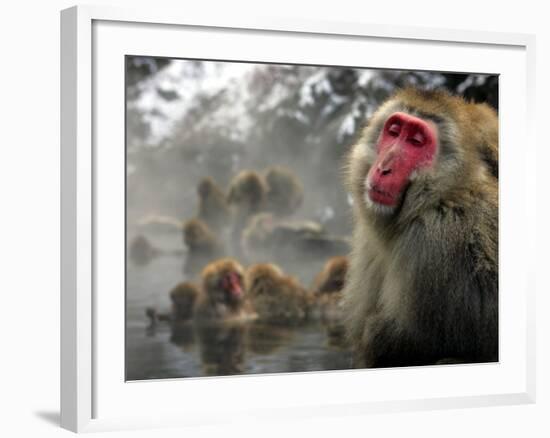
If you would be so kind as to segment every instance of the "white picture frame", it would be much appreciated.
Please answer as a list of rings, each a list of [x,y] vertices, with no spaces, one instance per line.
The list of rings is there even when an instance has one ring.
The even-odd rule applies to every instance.
[[[526,403],[535,401],[535,349],[534,268],[522,254],[534,252],[536,213],[523,205],[535,205],[535,143],[531,124],[534,119],[534,62],[535,39],[533,35],[496,33],[335,22],[312,22],[305,19],[277,19],[240,16],[230,19],[213,15],[203,16],[185,11],[139,10],[104,7],[80,6],[61,11],[61,235],[61,426],[76,432],[233,422],[253,417],[265,421],[283,417],[303,417]],[[124,359],[124,348],[120,349],[124,328],[124,273],[119,260],[124,246],[124,222],[120,220],[120,196],[125,175],[119,161],[124,154],[124,142],[120,143],[123,123],[123,54],[343,65],[390,68],[500,73],[500,215],[501,359],[498,364],[466,365],[380,370],[362,370],[133,382],[124,382],[120,361]],[[398,61],[388,59],[388,47],[403,54]],[[522,143],[522,155],[510,147]],[[365,59],[362,48],[370,50],[369,59]],[[235,404],[227,397],[239,393]],[[523,231],[521,236],[513,236],[519,226]],[[364,385],[369,391],[353,390]],[[291,388],[294,396],[285,396]],[[175,396],[180,402],[173,408]]]

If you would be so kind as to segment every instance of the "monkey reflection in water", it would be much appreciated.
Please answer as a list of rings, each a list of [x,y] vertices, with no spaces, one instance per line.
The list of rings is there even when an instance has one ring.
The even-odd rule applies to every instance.
[[[194,345],[195,339],[192,323],[193,312],[196,301],[200,294],[199,288],[194,284],[190,282],[182,282],[177,285],[171,290],[170,295],[172,304],[171,317],[171,335],[170,340],[172,343],[181,347],[183,351],[190,351]]]
[[[233,322],[202,322],[196,325],[203,369],[205,375],[214,376],[238,374],[244,372],[245,348],[245,336],[246,326],[242,324]]]
[[[252,352],[261,355],[269,355],[274,353],[282,347],[289,344],[294,337],[296,327],[269,324],[259,321],[251,324],[248,330],[246,342],[247,349]]]
[[[251,321],[256,317],[244,294],[244,270],[238,262],[229,258],[225,258],[209,264],[204,269],[201,274],[201,294],[195,308],[195,324],[197,331],[204,371],[208,375],[224,375],[240,373],[243,371],[245,351],[245,338],[246,322]]]
[[[312,288],[315,306],[315,311],[319,313],[319,317],[326,329],[329,345],[337,347],[345,347],[345,338],[344,313],[341,302],[342,298],[342,292],[344,288],[349,265],[348,258],[344,256],[338,256],[330,258],[326,263],[321,271],[316,276]]]
[[[196,338],[194,329],[193,325],[188,322],[177,321],[173,321],[170,326],[171,332],[170,338],[170,342],[180,347],[182,351],[187,352],[193,351],[195,346]]]

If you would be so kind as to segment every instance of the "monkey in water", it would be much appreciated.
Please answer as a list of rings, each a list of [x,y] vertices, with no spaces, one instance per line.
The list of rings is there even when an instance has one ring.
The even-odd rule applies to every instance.
[[[315,302],[315,307],[319,314],[321,320],[325,326],[330,344],[334,346],[343,346],[345,343],[345,331],[343,310],[341,305],[342,297],[342,291],[344,288],[349,265],[348,258],[344,256],[337,256],[329,259],[325,264],[320,272],[316,275],[312,289]]]
[[[228,203],[233,212],[234,221],[244,224],[251,216],[263,210],[265,207],[267,187],[264,179],[257,172],[249,170],[243,170],[236,175],[230,182],[227,198]]]
[[[203,370],[206,375],[226,375],[242,373],[244,367],[246,323],[254,318],[255,314],[251,310],[245,295],[243,267],[236,260],[229,258],[224,258],[208,264],[201,273],[201,292],[194,310],[194,319]]]
[[[156,257],[161,254],[161,251],[152,244],[148,238],[140,234],[133,238],[130,244],[129,251],[130,258],[133,262],[135,264],[139,266],[143,266],[148,264]]]
[[[231,181],[228,190],[227,201],[231,211],[232,217],[231,241],[235,250],[239,253],[241,236],[244,228],[251,217],[265,209],[267,187],[265,181],[259,173],[249,170],[243,170],[236,175]]]
[[[343,256],[337,256],[328,259],[323,268],[316,276],[312,287],[312,291],[316,306],[320,313],[321,320],[326,321],[339,321],[342,319],[341,300],[349,264],[347,257]]]
[[[198,219],[191,219],[184,224],[183,229],[183,239],[188,251],[187,257],[184,264],[184,272],[190,275],[195,275],[209,262],[224,255],[225,251],[224,246],[222,242],[213,231],[209,228],[207,224]]]
[[[192,317],[195,303],[200,293],[198,287],[194,284],[190,282],[181,282],[174,287],[170,292],[170,297],[172,305],[172,311],[171,315],[173,321],[189,321]]]
[[[291,215],[302,205],[304,196],[304,190],[302,185],[298,178],[290,169],[280,166],[271,166],[265,170],[265,181],[267,186],[266,199],[266,210],[273,213],[274,215],[282,217]]]
[[[223,191],[215,182],[211,177],[205,177],[200,182],[197,188],[199,199],[198,218],[206,223],[212,230],[220,231],[228,225],[230,220],[230,213],[225,194]]]
[[[193,283],[185,281],[179,283],[174,287],[172,289],[169,294],[172,305],[170,312],[158,312],[155,307],[148,307],[145,309],[145,313],[150,322],[150,327],[155,327],[158,322],[166,322],[174,324],[187,323],[191,321],[193,314],[195,303],[200,293],[199,288]]]
[[[296,279],[285,274],[277,265],[266,263],[251,265],[246,271],[245,282],[250,299],[260,321],[269,324],[287,326],[296,325],[303,322],[307,319],[311,303],[311,299],[306,289],[302,287]]]
[[[341,292],[344,286],[349,263],[347,257],[343,256],[337,256],[329,258],[320,272],[316,275],[312,289],[314,294],[318,296],[329,294],[337,293]]]
[[[495,111],[485,104],[474,104],[442,91],[425,91],[409,88],[398,91],[375,112],[348,158],[348,184],[353,199],[354,227],[353,246],[343,300],[347,335],[358,367],[382,367],[409,366],[450,362],[459,363],[493,362],[498,360],[498,119]]]
[[[224,258],[208,264],[203,270],[201,274],[201,291],[194,311],[195,317],[199,322],[203,321],[227,321],[231,320],[236,321],[249,320],[254,318],[254,314],[245,296],[244,277],[244,269],[236,260],[229,258]]]
[[[223,252],[223,244],[205,223],[197,219],[191,219],[184,224],[183,231],[183,240],[189,251],[194,254],[209,257],[219,257]]]

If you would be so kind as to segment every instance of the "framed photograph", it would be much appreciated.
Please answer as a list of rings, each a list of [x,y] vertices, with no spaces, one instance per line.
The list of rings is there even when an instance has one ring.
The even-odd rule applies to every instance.
[[[376,412],[527,403],[535,402],[534,285],[530,254],[534,245],[535,149],[531,125],[534,115],[534,36],[366,24],[247,18],[227,19],[186,14],[78,6],[61,12],[62,156],[62,387],[61,426],[77,432],[233,422],[252,416],[263,420]]]

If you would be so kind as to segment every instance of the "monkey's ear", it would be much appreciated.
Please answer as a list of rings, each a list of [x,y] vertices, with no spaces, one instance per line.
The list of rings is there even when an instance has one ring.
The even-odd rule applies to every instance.
[[[484,163],[492,175],[498,180],[499,167],[498,169],[498,149],[495,145],[491,144],[484,144],[480,146],[480,150],[481,158]]]

